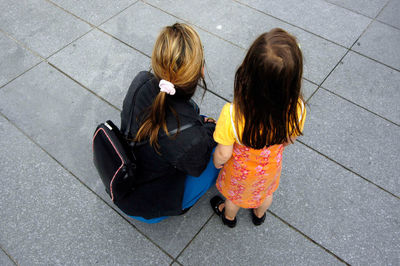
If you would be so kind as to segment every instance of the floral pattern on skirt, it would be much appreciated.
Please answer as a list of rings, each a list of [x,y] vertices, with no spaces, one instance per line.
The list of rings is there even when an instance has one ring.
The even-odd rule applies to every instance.
[[[243,208],[256,208],[260,206],[268,196],[278,189],[281,171],[282,155],[284,149],[283,145],[275,145],[259,150],[252,149],[239,144],[235,143],[233,148],[233,152],[232,156],[220,171],[216,184],[217,189],[228,199],[237,205]]]

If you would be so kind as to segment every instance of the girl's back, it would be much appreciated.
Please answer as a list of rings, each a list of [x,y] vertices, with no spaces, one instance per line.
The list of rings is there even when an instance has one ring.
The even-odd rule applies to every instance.
[[[215,141],[219,144],[215,153],[214,162],[218,168],[218,163],[223,165],[217,181],[217,188],[229,201],[240,207],[247,208],[257,208],[278,188],[281,170],[282,154],[285,146],[293,142],[296,137],[300,135],[304,124],[306,113],[301,94],[302,60],[302,55],[295,38],[282,29],[274,29],[257,38],[250,48],[243,62],[236,72],[235,79],[233,104],[228,103],[222,109],[214,135]],[[224,153],[229,154],[229,158],[223,159]]]

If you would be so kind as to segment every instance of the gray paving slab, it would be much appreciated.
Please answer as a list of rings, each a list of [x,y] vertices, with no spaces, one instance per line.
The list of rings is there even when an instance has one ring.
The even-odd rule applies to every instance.
[[[321,86],[348,99],[400,125],[400,106],[398,102],[400,98],[400,92],[399,88],[400,80],[400,72],[399,72],[353,52],[349,52],[339,65]]]
[[[176,22],[182,22],[182,21],[158,9],[141,2],[138,2],[117,16],[101,26],[102,29],[139,50],[150,56],[156,39],[160,31],[164,26],[171,25]],[[206,79],[209,89],[228,99],[232,99],[234,74],[236,69],[244,58],[244,50],[233,45],[200,29],[196,28],[199,34],[204,47],[206,63]]]
[[[171,25],[180,20],[144,3],[139,1],[110,20],[100,26],[100,28],[132,46],[146,54],[150,57],[152,52],[155,41],[159,33],[164,26]]]
[[[15,265],[13,261],[5,254],[3,250],[0,249],[0,265],[5,266],[13,266]]]
[[[306,125],[304,131],[304,136],[300,138],[303,142],[332,159],[398,196],[400,195],[400,181],[397,177],[400,170],[400,159],[399,155],[400,145],[400,127],[377,116],[323,89],[319,89],[309,102],[310,106],[308,110]]]
[[[400,219],[399,199],[369,183],[338,165],[301,144],[297,144],[288,147],[285,152],[280,186],[275,195],[271,210],[280,217],[347,262],[352,265],[398,265],[400,261],[400,231],[398,226]]]
[[[126,218],[126,219],[160,247],[174,257],[176,257],[190,242],[196,234],[200,231],[202,227],[212,215],[212,211],[209,207],[209,200],[212,196],[217,194],[217,190],[213,186],[185,215],[168,217],[167,219],[155,224],[147,224],[134,219],[128,216],[120,210],[116,208],[105,191],[102,183],[100,182],[95,188],[96,193],[106,201],[111,206],[113,206],[115,211],[116,211]]]
[[[350,1],[344,0],[325,0],[328,2],[341,6],[360,13],[370,17],[375,18],[388,1],[389,0],[354,0]]]
[[[212,188],[184,215],[170,217],[156,224],[148,224],[131,219],[133,224],[172,256],[177,257],[182,250],[188,245],[193,238],[202,228],[207,221],[211,216],[213,212],[209,206],[209,201],[211,197],[217,193],[215,188]]]
[[[223,225],[219,217],[215,215],[178,259],[178,261],[184,265],[294,265],[343,265],[340,261],[292,229],[275,217],[268,213],[264,225],[256,227],[251,222],[248,210],[240,210],[237,218],[239,223],[233,230]]]
[[[77,176],[91,188],[101,185],[101,182],[92,163],[91,139],[96,126],[101,122],[110,119],[119,125],[120,121],[119,112],[47,64],[43,62],[0,90],[0,111],[15,123],[68,169]]]
[[[290,25],[235,2],[227,0],[215,1],[208,0],[199,2],[173,1],[147,0],[150,3],[186,21],[188,21],[245,49],[247,49],[256,38],[262,33],[276,27],[280,27],[294,34],[299,40],[301,44],[305,59],[304,76],[310,80],[318,84],[322,82],[345,53],[346,49],[322,38]]]
[[[0,134],[8,138],[1,138],[0,167],[2,171],[2,179],[6,186],[1,186],[2,199],[0,203],[2,213],[0,238],[3,246],[20,265],[51,265],[60,264],[85,265],[100,264],[104,265],[129,264],[154,264],[169,265],[173,260],[160,250],[137,231],[133,227],[64,169],[2,117],[0,117]]]
[[[371,19],[355,13],[343,8],[324,1],[316,0],[305,0],[300,2],[295,0],[274,0],[270,1],[256,0],[238,0],[261,11],[295,25],[342,45],[349,47],[356,41],[366,27],[370,24]]]
[[[51,2],[55,3],[66,10],[85,20],[94,25],[98,25],[110,18],[127,7],[131,4],[136,2],[138,0],[121,0],[117,1],[97,0],[84,1],[74,0],[51,0]]]
[[[96,29],[83,37],[48,59],[50,62],[59,68],[64,72],[114,105],[121,109],[124,97],[134,77],[140,71],[150,69],[150,59],[142,54],[129,47],[100,31]]]
[[[384,24],[377,21],[374,21],[353,48],[353,50],[370,57],[399,70],[400,70],[400,30]]]
[[[316,90],[317,90],[318,86],[308,81],[303,79],[302,89],[304,100],[306,100],[307,101]]]
[[[19,75],[28,69],[41,61],[38,57],[34,56],[33,54],[17,44],[16,42],[0,32],[0,87]]]
[[[400,11],[400,2],[397,0],[391,0],[388,4],[379,15],[377,18],[378,20],[386,23],[400,29],[400,15],[399,17]]]
[[[224,100],[215,95],[208,91],[206,91],[203,97],[204,90],[202,88],[198,88],[193,98],[194,101],[199,105],[200,109],[200,114],[205,115],[209,117],[211,117],[217,120],[221,111],[223,107],[227,102]]]
[[[89,25],[69,14],[63,11],[52,4],[44,0],[28,0],[14,1],[0,0],[0,10],[3,10],[0,19],[0,28],[8,33],[18,40],[25,44],[30,48],[45,58],[55,52],[85,33],[91,29]]]

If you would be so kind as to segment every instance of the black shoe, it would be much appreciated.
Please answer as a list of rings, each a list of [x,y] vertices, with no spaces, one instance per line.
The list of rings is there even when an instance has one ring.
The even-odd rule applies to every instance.
[[[250,209],[252,220],[253,224],[257,226],[258,226],[264,223],[266,217],[266,213],[264,213],[264,215],[260,218],[255,215],[254,210],[255,209]]]
[[[225,208],[221,211],[219,210],[219,206],[224,203],[224,201],[221,197],[217,196],[214,196],[210,201],[211,206],[214,212],[219,216],[220,216],[222,221],[224,225],[226,225],[231,228],[235,227],[237,222],[236,216],[234,220],[228,220],[225,216]]]

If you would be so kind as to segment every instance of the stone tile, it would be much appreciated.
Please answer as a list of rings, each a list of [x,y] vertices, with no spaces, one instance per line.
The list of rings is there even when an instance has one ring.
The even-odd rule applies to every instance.
[[[367,30],[357,43],[352,49],[363,54],[379,61],[397,69],[400,70],[400,46],[398,45],[400,42],[400,30],[381,23],[376,21],[374,21]]]
[[[146,54],[150,57],[151,56],[154,44],[159,33],[163,27],[173,24],[180,21],[174,17],[167,14],[140,1],[139,1],[115,17],[100,26],[100,28],[132,46]]]
[[[256,228],[251,222],[248,210],[240,210],[238,217],[238,224],[233,230],[223,225],[219,217],[215,215],[178,259],[178,261],[184,265],[265,265],[267,261],[269,265],[337,265],[342,264],[337,259],[314,244],[273,216],[268,213],[265,224]]]
[[[183,22],[174,17],[142,2],[137,3],[103,25],[102,29],[150,56],[152,52],[155,41],[160,31],[164,26],[171,25],[176,22]],[[243,59],[245,51],[200,29],[196,28],[201,38],[205,53],[206,65],[206,79],[209,89],[228,99],[232,99],[234,74],[236,69]],[[221,60],[223,58],[228,60]]]
[[[204,95],[204,98],[203,95],[204,91],[202,88],[198,88],[193,98],[194,101],[199,105],[200,109],[200,114],[208,116],[213,118],[217,120],[221,111],[223,106],[227,103],[226,101],[211,93],[207,91]]]
[[[400,159],[399,155],[400,145],[400,128],[393,124],[365,110],[322,89],[321,89],[308,101],[309,105],[306,124],[304,130],[304,136],[300,138],[303,142],[325,155],[396,195],[400,195],[400,181],[397,177],[400,170]]]
[[[173,260],[156,247],[83,185],[2,117],[0,117],[0,134],[7,137],[0,139],[1,150],[0,155],[0,167],[2,171],[2,181],[8,186],[1,186],[0,191],[3,197],[0,203],[2,213],[0,238],[2,239],[2,245],[16,261],[20,265],[49,265],[62,264],[83,265],[102,264],[107,265],[126,264],[156,264],[169,265]]]
[[[218,193],[216,188],[212,187],[186,214],[179,216],[172,216],[156,224],[147,224],[134,219],[128,216],[116,207],[112,202],[110,198],[105,191],[102,183],[95,187],[96,193],[102,198],[119,213],[127,219],[131,223],[160,247],[173,257],[177,256],[192,239],[201,228],[212,215],[212,211],[209,204],[210,198]]]
[[[303,93],[304,100],[306,100],[307,101],[310,97],[318,88],[318,86],[308,81],[303,79],[302,89]]]
[[[87,185],[93,189],[98,188],[104,188],[92,162],[92,154],[91,139],[97,125],[109,119],[119,125],[120,121],[119,112],[47,64],[43,62],[0,90],[0,111],[38,143],[68,169],[77,176]]]
[[[351,265],[395,265],[399,264],[400,236],[399,226],[400,216],[399,199],[380,189],[308,148],[298,143],[289,147],[285,152],[280,187],[275,194],[275,198],[271,208],[274,213],[347,262]]]
[[[14,41],[10,39],[2,33],[0,33],[0,87],[8,82],[34,65],[40,62],[40,58],[36,57],[28,51],[21,47]]]
[[[72,0],[50,0],[65,9],[69,11],[77,16],[94,25],[98,25],[105,21],[133,3],[137,0],[121,0],[117,1],[97,0],[86,1]]]
[[[15,265],[13,261],[5,254],[3,250],[0,249],[0,265],[7,266],[13,266]]]
[[[370,17],[374,18],[377,16],[380,11],[388,1],[389,0],[354,0],[350,1],[344,0],[326,0],[326,1],[349,9],[360,13]]]
[[[256,38],[262,33],[276,27],[280,27],[292,33],[297,36],[301,44],[305,60],[304,76],[318,84],[322,82],[345,53],[346,49],[331,42],[297,28],[271,17],[232,1],[227,0],[215,1],[209,0],[197,2],[173,1],[147,0],[152,4],[186,21],[189,21],[203,29],[208,31],[245,49],[247,49]],[[228,62],[237,56],[226,57]],[[234,61],[235,68],[242,61]]]
[[[122,108],[123,99],[133,79],[139,71],[150,69],[150,59],[120,42],[98,30],[94,30],[50,58],[49,61],[74,79],[104,98],[111,103],[119,108]]]
[[[129,218],[136,227],[170,254],[176,258],[179,254],[198,232],[211,216],[213,212],[209,204],[209,201],[212,196],[217,194],[217,190],[213,187],[204,195],[194,207],[185,214],[180,216],[172,216],[156,224],[148,224]]]
[[[342,45],[349,47],[356,41],[366,27],[367,27],[371,20],[363,16],[324,1],[314,0],[305,0],[300,2],[295,0],[274,0],[270,1],[256,0],[241,0],[239,1],[249,5],[268,14],[300,27]]]
[[[395,27],[400,28],[400,15],[399,17],[400,11],[400,2],[396,0],[391,0],[381,13],[379,15],[377,19],[382,22],[384,22]]]
[[[206,65],[205,66],[205,76],[208,88],[208,89],[229,100],[233,100],[234,82],[234,77],[237,69],[244,59],[246,51],[216,37],[202,30],[196,29],[200,36],[204,49]]]
[[[90,30],[90,26],[46,1],[42,0],[30,0],[12,1],[0,0],[0,10],[3,10],[0,20],[0,28],[8,33],[44,57],[48,56],[55,52],[85,33]]]
[[[400,106],[398,102],[400,98],[400,92],[399,88],[400,80],[400,72],[394,70],[367,58],[350,51],[339,65],[322,85],[323,87],[344,97],[400,125]]]

